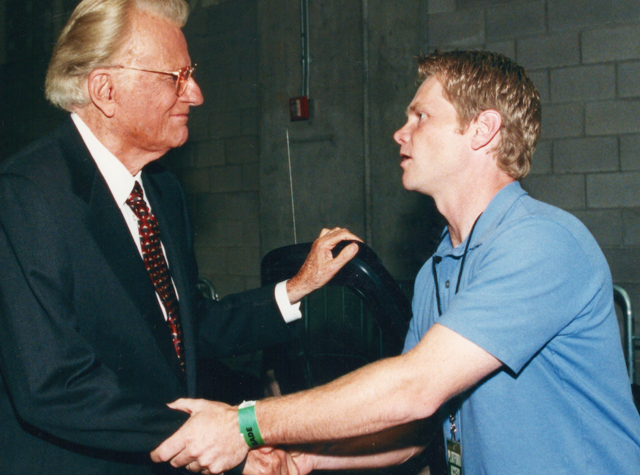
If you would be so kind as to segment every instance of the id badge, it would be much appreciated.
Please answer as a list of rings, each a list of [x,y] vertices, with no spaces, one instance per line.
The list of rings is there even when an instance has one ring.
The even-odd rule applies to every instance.
[[[461,442],[448,439],[446,440],[447,450],[447,459],[448,475],[462,475],[462,461]]]

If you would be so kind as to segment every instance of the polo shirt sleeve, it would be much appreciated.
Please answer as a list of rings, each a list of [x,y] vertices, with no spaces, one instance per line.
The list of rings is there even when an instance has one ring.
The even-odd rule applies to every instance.
[[[467,258],[469,265],[464,270],[460,292],[452,299],[448,309],[438,322],[486,350],[517,374],[550,340],[563,331],[571,331],[568,327],[573,320],[588,315],[596,294],[603,291],[603,282],[610,279],[606,265],[592,265],[590,257],[572,233],[562,225],[549,219],[533,217],[523,220],[496,233],[473,251],[477,253],[474,259]]]
[[[429,259],[420,271],[416,279],[412,304],[412,309],[413,317],[410,322],[403,349],[403,354],[411,350],[416,346],[433,323],[431,316],[432,309],[437,305],[433,285],[433,281],[431,269],[433,259]]]

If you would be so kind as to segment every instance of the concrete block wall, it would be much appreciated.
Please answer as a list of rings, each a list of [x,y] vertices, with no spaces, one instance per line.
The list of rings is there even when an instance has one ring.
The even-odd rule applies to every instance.
[[[210,279],[220,296],[260,286],[260,223],[258,135],[257,38],[257,4],[255,0],[212,1],[190,2],[194,7],[184,31],[193,63],[198,63],[195,78],[203,92],[204,104],[192,110],[189,124],[190,138],[186,145],[169,153],[163,160],[178,176],[188,193],[194,224],[196,251],[201,276]]]
[[[46,102],[43,91],[46,70],[53,47],[64,22],[74,7],[72,0],[2,0],[0,4],[0,160],[8,157],[29,143],[55,127],[66,114]]]
[[[365,203],[363,115],[362,14],[358,2],[309,1],[309,38],[311,55],[310,74],[311,120],[290,122],[288,99],[302,95],[300,0],[258,0],[260,108],[260,154],[261,248],[263,254],[274,248],[298,242],[313,241],[323,227],[330,228],[337,226],[347,227],[362,236],[365,226]],[[292,204],[292,187],[295,212],[295,234]],[[291,188],[289,174],[289,159],[291,163]]]
[[[289,131],[296,210],[298,241],[311,241],[322,227],[344,226],[361,236],[377,253],[395,277],[411,286],[411,282],[428,256],[435,235],[441,228],[432,203],[427,197],[404,191],[400,181],[401,172],[398,148],[391,137],[405,120],[404,111],[415,91],[415,56],[424,44],[426,3],[422,1],[394,2],[371,0],[367,2],[309,1],[309,26],[311,63],[310,96],[313,106],[311,120],[291,123],[288,113],[288,98],[300,95],[301,86],[300,43],[300,0],[259,0],[260,74],[261,101],[260,106],[261,228],[263,254],[270,250],[294,242],[285,132]]]
[[[543,103],[542,138],[534,157],[532,174],[522,182],[532,196],[570,211],[584,222],[599,242],[609,262],[614,282],[624,287],[631,295],[636,314],[640,314],[640,244],[638,221],[640,201],[640,82],[637,75],[640,71],[640,3],[634,0],[521,0],[467,1],[429,2],[428,23],[428,49],[481,48],[505,53],[527,69],[540,91]]]

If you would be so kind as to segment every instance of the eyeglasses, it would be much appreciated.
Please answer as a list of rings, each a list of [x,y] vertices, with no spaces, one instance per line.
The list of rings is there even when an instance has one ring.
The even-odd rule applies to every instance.
[[[194,65],[185,67],[173,72],[169,72],[152,70],[142,69],[117,65],[107,67],[154,73],[171,76],[175,84],[175,92],[178,97],[182,96],[186,90],[189,80],[192,76],[197,65],[195,63]]]

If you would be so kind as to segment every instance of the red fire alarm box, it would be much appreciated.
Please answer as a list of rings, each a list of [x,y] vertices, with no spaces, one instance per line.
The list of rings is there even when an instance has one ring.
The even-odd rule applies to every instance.
[[[309,119],[309,98],[305,96],[300,97],[296,97],[289,100],[290,110],[290,117],[291,121],[305,120]]]

